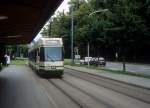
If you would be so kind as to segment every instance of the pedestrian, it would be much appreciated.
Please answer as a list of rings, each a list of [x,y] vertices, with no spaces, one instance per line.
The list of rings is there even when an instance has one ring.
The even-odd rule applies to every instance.
[[[118,60],[118,53],[116,51],[115,56],[117,62]]]
[[[7,66],[7,54],[5,54],[4,57],[4,65]]]
[[[11,56],[7,55],[7,67],[10,63],[10,57]]]

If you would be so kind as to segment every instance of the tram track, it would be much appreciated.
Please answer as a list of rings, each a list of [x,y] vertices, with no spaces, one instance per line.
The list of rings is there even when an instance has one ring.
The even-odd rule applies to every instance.
[[[113,108],[110,104],[105,102],[106,101],[101,100],[95,96],[89,93],[77,86],[64,79],[62,79],[64,82],[76,89],[77,89],[82,92],[91,97],[98,102],[103,104],[107,106],[109,107],[107,108]]]
[[[84,91],[81,89],[77,87],[63,79],[59,80],[61,79],[52,79],[48,81],[52,84],[57,88],[63,93],[67,96],[74,102],[78,105],[81,107],[79,108],[113,108],[110,104],[98,99],[85,91]]]
[[[69,108],[70,104],[73,108],[134,108],[132,107],[141,108],[149,108],[150,103],[149,102],[149,91],[142,88],[139,88],[119,82],[108,79],[102,78],[99,76],[81,72],[65,69],[64,75],[61,79],[59,78],[41,79],[37,78],[37,79],[40,85],[40,82],[42,87],[44,90],[42,91],[46,91],[47,97],[48,97],[50,102],[57,108],[63,107],[64,108]],[[144,102],[143,98],[145,98]],[[147,96],[146,98],[144,97]]]
[[[81,102],[79,102],[75,99],[71,97],[73,96],[71,96],[67,93],[60,87],[52,81],[49,80],[50,83],[58,89],[70,99],[78,106],[80,107],[78,108],[84,108],[82,104],[79,103]]]
[[[49,100],[53,105],[54,107],[51,108],[82,108],[81,106],[69,97],[63,92],[61,90],[58,86],[54,86],[56,85],[54,84],[48,79],[42,78],[36,75],[34,75],[35,80],[40,86],[43,90],[44,92],[44,94],[46,94]],[[52,80],[56,80],[55,78]]]
[[[74,77],[79,78],[86,81],[90,82],[98,86],[100,86],[113,91],[127,96],[143,102],[149,104],[150,104],[150,94],[149,90],[137,87],[136,87],[129,85],[128,85],[124,83],[119,82],[105,78],[103,78],[103,77],[92,74],[87,73],[78,71],[70,70],[67,69],[67,71],[65,71],[65,74],[70,75]]]
[[[138,90],[130,85],[125,85],[121,83],[109,81],[105,80],[105,78],[103,79],[96,75],[93,75],[85,73],[79,73],[78,71],[68,70],[65,69],[64,75],[61,79],[59,78],[49,78],[51,79],[36,78],[37,82],[41,85],[41,87],[47,96],[50,102],[54,107],[55,108],[82,108],[134,108],[132,107],[139,108],[149,108],[150,103],[149,103],[139,99],[142,97],[134,96],[137,93],[142,94],[139,96],[149,95],[149,94],[148,90],[138,89]],[[126,93],[132,91],[136,91],[136,93],[131,96]],[[116,87],[117,91],[113,90],[113,86]],[[121,93],[123,88],[126,92],[125,93]],[[128,91],[126,90],[125,89],[129,89]],[[101,84],[97,83],[102,83],[102,86]],[[138,99],[136,98],[134,97],[138,97]]]

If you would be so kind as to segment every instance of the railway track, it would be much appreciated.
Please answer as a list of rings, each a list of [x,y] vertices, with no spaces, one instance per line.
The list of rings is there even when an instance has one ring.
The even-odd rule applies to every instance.
[[[83,108],[149,108],[150,104],[149,99],[150,94],[149,90],[142,88],[136,87],[126,84],[112,80],[95,75],[71,70],[67,69],[65,69],[65,73],[63,78],[61,79],[54,78],[48,79],[41,79],[37,78],[38,81],[47,93],[46,93],[49,98],[49,102],[50,100],[56,108]]]
[[[61,79],[52,79],[48,81],[52,84],[67,96],[81,108],[113,108],[110,104],[98,99],[85,91],[84,91],[81,89],[70,83],[63,79],[59,80]]]
[[[136,87],[126,84],[105,78],[99,76],[81,72],[70,70],[65,70],[65,73],[63,78],[61,79],[48,79],[49,84],[55,86],[55,88],[61,92],[73,102],[80,108],[134,108],[132,107],[141,108],[149,108],[150,105],[149,98],[150,95],[149,90],[141,88]]]
[[[92,83],[98,86],[100,86],[113,91],[127,96],[143,102],[149,104],[150,104],[150,90],[149,90],[142,88],[136,87],[138,86],[128,85],[129,84],[119,82],[109,79],[99,76],[92,74],[82,72],[78,71],[70,70],[67,69],[67,71],[65,71],[65,74],[81,79]]]

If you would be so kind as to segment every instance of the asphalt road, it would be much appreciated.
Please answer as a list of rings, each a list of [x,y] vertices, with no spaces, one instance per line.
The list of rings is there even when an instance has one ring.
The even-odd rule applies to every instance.
[[[0,74],[0,108],[149,108],[150,104],[149,100],[150,94],[149,90],[144,89],[142,88],[138,88],[123,84],[122,83],[114,82],[99,78],[93,76],[85,75],[86,73],[82,74],[77,71],[76,71],[65,69],[65,73],[62,79],[53,78],[51,79],[44,79],[40,77],[37,76],[29,67],[21,65],[20,66],[16,66],[10,65],[10,66],[4,69]],[[124,90],[123,92],[121,91]]]
[[[150,65],[138,64],[134,64],[126,63],[126,70],[134,73],[137,72],[135,73],[140,73],[148,75],[150,75]],[[123,66],[122,63],[118,62],[107,62],[106,67],[107,68],[114,70],[122,70]]]

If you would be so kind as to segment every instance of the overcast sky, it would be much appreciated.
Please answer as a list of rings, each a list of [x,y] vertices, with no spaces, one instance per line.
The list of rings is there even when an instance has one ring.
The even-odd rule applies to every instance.
[[[56,12],[59,11],[63,11],[63,9],[66,13],[68,10],[68,2],[71,0],[64,0],[63,2],[57,10]]]
[[[69,6],[68,8],[68,2],[71,0],[64,0],[57,10],[56,11],[55,13],[56,15],[58,11],[62,12],[64,10],[66,12],[68,12],[69,8],[68,10]],[[40,32],[35,38],[34,40],[36,41],[37,40],[41,37]]]

